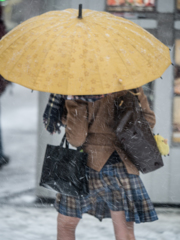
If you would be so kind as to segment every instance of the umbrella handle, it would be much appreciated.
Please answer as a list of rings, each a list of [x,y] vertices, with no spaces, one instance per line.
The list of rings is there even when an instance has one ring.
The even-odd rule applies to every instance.
[[[82,19],[82,4],[79,4],[79,13],[78,18]]]

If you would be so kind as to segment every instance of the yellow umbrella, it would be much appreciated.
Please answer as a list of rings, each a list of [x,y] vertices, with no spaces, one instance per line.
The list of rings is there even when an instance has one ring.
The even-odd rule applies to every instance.
[[[22,23],[4,37],[0,42],[0,74],[6,79],[32,89],[47,92],[69,95],[90,95],[110,93],[135,88],[143,85],[157,78],[159,78],[171,63],[169,49],[151,34],[131,21],[110,14],[106,12],[101,12],[89,10],[83,10],[82,17],[77,18],[79,12],[75,9],[69,9],[61,11],[52,11],[30,19]]]

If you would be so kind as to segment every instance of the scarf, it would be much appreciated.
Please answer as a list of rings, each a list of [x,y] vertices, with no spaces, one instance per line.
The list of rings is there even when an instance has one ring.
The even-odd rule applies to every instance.
[[[43,116],[43,120],[46,130],[52,134],[58,132],[56,133],[60,133],[60,127],[64,125],[62,124],[61,120],[61,116],[62,118],[65,103],[65,99],[60,95],[56,94],[50,94],[49,100],[47,105],[46,106]]]

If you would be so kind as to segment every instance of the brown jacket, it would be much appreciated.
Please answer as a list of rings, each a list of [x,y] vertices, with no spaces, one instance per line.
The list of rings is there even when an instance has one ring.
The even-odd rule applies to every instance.
[[[124,163],[129,174],[134,174],[139,175],[139,172],[135,166],[128,158],[124,152],[119,147],[115,146],[116,136],[115,132],[111,129],[114,121],[114,100],[119,97],[127,93],[127,91],[122,91],[117,93],[114,93],[92,103],[79,100],[66,100],[65,104],[67,112],[67,115],[63,117],[63,122],[66,126],[66,133],[67,139],[70,143],[72,145],[76,147],[83,145],[84,151],[88,153],[88,161],[87,165],[91,168],[97,171],[100,171],[109,158],[112,153],[116,150],[120,157]],[[152,128],[154,127],[155,123],[155,117],[154,113],[150,108],[146,97],[142,89],[143,88],[139,88],[140,93],[139,98],[144,116],[149,123]]]

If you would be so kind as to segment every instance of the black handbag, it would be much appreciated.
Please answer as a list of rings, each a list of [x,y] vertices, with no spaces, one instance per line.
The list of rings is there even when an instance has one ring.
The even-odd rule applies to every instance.
[[[69,149],[69,144],[67,141],[65,134],[62,140],[60,146],[47,145],[44,160],[40,182],[40,186],[50,189],[54,190],[64,195],[76,197],[82,196],[86,196],[89,192],[88,185],[88,178],[86,175],[85,168],[87,161],[87,153],[81,152],[79,150]],[[66,148],[63,147],[64,142],[66,139]]]
[[[152,132],[149,125],[147,121],[144,117],[138,98],[135,94],[128,92],[127,94],[119,98],[115,104],[115,127],[116,135],[118,140],[116,144],[125,152],[130,161],[132,161],[139,171],[146,173],[151,172],[163,166],[163,161]],[[136,89],[132,91],[136,94]]]

